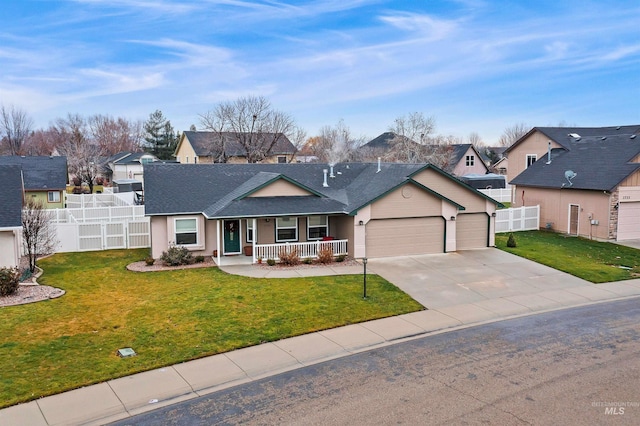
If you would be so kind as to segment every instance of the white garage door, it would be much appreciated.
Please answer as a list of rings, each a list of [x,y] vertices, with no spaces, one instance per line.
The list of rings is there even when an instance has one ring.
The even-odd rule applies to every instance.
[[[625,203],[620,203],[618,213],[618,223],[617,240],[640,239],[640,202],[627,202]]]
[[[488,247],[488,234],[489,230],[488,217],[486,213],[474,213],[472,214],[458,214],[456,221],[456,249],[459,250]]]
[[[385,257],[421,254],[444,253],[444,245],[445,226],[443,217],[431,217],[425,218],[383,219],[371,220],[366,226],[366,252],[368,257]]]

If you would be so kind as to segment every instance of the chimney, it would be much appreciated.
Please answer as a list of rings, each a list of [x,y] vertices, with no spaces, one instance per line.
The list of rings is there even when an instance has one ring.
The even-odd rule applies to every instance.
[[[323,187],[328,187],[327,179],[327,175],[328,171],[327,169],[323,169],[324,180],[323,181]]]
[[[546,165],[547,164],[551,164],[551,141],[549,141],[548,144],[548,157]]]
[[[378,167],[376,173],[379,173],[381,170],[381,157],[378,157]]]

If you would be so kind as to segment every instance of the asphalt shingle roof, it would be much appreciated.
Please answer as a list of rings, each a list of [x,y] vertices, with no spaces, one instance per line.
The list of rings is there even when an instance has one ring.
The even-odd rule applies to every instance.
[[[22,201],[22,188],[21,167],[17,165],[0,165],[0,182],[3,182],[0,186],[0,228],[15,227],[19,227],[23,224],[21,223]]]
[[[197,156],[207,156],[211,155],[212,145],[212,140],[218,137],[216,132],[203,131],[184,131],[184,137],[188,139]],[[238,141],[235,133],[231,132],[222,132],[225,142],[225,152],[227,156],[246,156],[246,151]],[[281,134],[278,140],[269,152],[270,155],[285,154],[291,154],[295,153],[296,149],[286,136]],[[269,141],[271,141],[275,134],[271,133],[261,134],[258,133],[252,136],[258,138],[263,137]]]
[[[412,175],[425,168],[434,166],[422,164],[381,163],[379,172],[376,163],[343,163],[333,166],[334,178],[330,177],[330,167],[323,164],[154,164],[145,165],[145,210],[147,215],[202,213],[209,218],[248,216],[268,216],[309,213],[352,213],[405,182],[409,182]],[[284,179],[309,191],[309,196],[248,197],[244,196],[278,179]],[[324,170],[328,171],[328,187],[323,186]],[[466,185],[451,177],[455,181],[466,187]]]
[[[15,165],[20,166],[23,172],[25,190],[61,190],[66,188],[68,181],[67,158],[63,156],[0,156],[0,165]]]
[[[578,140],[567,141],[565,149],[557,148],[552,150],[551,163],[547,165],[548,159],[546,154],[510,182],[517,185],[553,188],[566,188],[596,190],[611,191],[631,174],[640,169],[640,162],[630,162],[640,155],[640,136],[632,138],[628,134],[619,136],[593,137],[582,137]],[[564,173],[570,170],[577,174],[571,181],[571,186]]]

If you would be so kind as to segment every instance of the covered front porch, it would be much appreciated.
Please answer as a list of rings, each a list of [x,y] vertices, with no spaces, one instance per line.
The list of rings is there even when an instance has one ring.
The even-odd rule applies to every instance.
[[[333,256],[349,255],[348,238],[340,238],[342,229],[341,222],[348,218],[323,216],[301,216],[299,217],[245,218],[220,219],[216,221],[216,245],[219,249],[214,251],[213,256],[218,265],[254,263],[271,259],[278,261],[282,253],[290,253],[295,252],[301,260],[307,258],[316,259],[323,250],[330,250]]]

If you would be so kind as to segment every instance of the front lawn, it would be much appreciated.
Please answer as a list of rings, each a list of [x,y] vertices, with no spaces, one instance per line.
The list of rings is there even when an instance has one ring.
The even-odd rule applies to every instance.
[[[149,250],[113,250],[101,252],[57,254],[38,262],[45,272],[39,283],[64,289],[67,294],[58,299],[26,305],[0,308],[0,406],[4,407],[40,397],[138,372],[265,342],[358,322],[421,310],[422,306],[381,277],[370,275],[367,280],[367,300],[362,300],[362,275],[281,279],[256,279],[229,275],[215,268],[139,273],[127,271],[125,265],[144,258]],[[131,346],[138,355],[131,358],[118,358],[116,350]]]
[[[594,283],[599,283],[625,280],[640,277],[640,250],[607,242],[600,242],[578,237],[571,237],[558,233],[542,231],[513,232],[517,245],[516,249],[507,247],[508,233],[496,234],[496,247],[503,250],[568,273]]]

